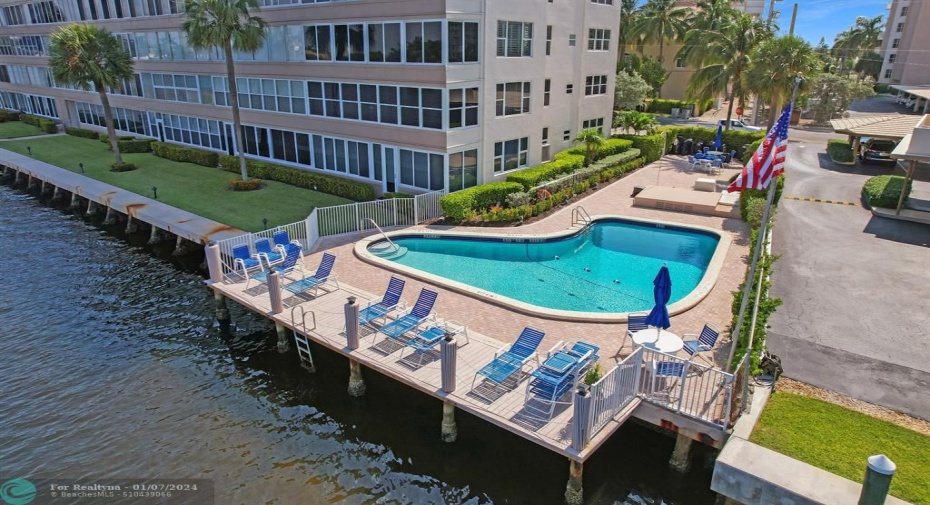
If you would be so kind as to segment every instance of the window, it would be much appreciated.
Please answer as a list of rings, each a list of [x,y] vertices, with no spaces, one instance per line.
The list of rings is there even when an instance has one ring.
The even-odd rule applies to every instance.
[[[399,149],[400,171],[400,179],[402,184],[423,189],[437,190],[443,188],[444,168],[443,155],[403,149]]]
[[[298,114],[306,114],[306,104],[307,88],[303,81],[247,78],[237,78],[236,82],[240,107],[249,109]],[[224,77],[212,77],[212,83],[216,105],[223,106],[229,106],[229,94],[228,79]]]
[[[9,77],[8,67],[5,65],[0,65],[0,82],[10,83],[10,75]]]
[[[45,1],[27,5],[31,20],[33,24],[39,24],[56,23],[65,21],[64,15],[52,1]]]
[[[305,27],[305,48],[306,60],[319,61],[328,61],[332,59],[330,45],[330,25],[319,25],[317,26],[309,26]]]
[[[309,81],[307,85],[308,115],[376,122],[434,129],[442,129],[442,93],[441,89],[404,87],[362,84]]]
[[[478,153],[477,149],[472,149],[461,152],[449,154],[449,167],[448,171],[449,185],[448,189],[450,192],[468,188],[477,185],[478,163]]]
[[[906,16],[908,12],[908,6],[903,6],[901,7],[900,16]]]
[[[111,107],[115,130],[154,137],[158,135],[155,130],[147,120],[147,114],[141,111],[116,107]],[[75,102],[78,119],[81,123],[103,127],[106,127],[104,116],[103,109],[100,105],[81,102]]]
[[[595,51],[608,51],[610,44],[611,30],[607,29],[589,29],[588,38],[588,49]]]
[[[448,21],[449,44],[448,51],[448,63],[470,63],[478,61],[478,23],[472,22],[468,22]]]
[[[552,34],[552,29],[553,31],[552,25],[547,25],[546,34],[545,54],[548,56],[551,54]]]
[[[374,62],[401,62],[401,23],[373,23],[368,25],[369,53],[369,61]]]
[[[596,128],[602,131],[604,120],[603,118],[597,118],[595,119],[591,119],[583,121],[582,125],[582,129]]]
[[[532,55],[531,51],[532,41],[532,23],[508,21],[498,21],[497,38],[497,56],[508,57],[528,57]]]
[[[607,5],[613,5],[613,0],[591,0],[591,3]]]
[[[675,63],[676,68],[686,68],[687,66],[685,62],[682,58],[676,58]]]
[[[221,125],[219,121],[169,114],[163,114],[162,119],[164,135],[166,140],[218,150],[224,150],[224,146]],[[248,134],[250,127],[243,128]]]
[[[494,164],[494,172],[499,173],[523,167],[527,165],[527,160],[528,138],[523,138],[510,140],[495,143]]]
[[[891,78],[892,73],[892,69],[886,69],[884,77],[887,79]]]
[[[545,79],[544,86],[544,101],[543,106],[550,106],[551,86],[551,79]]]
[[[549,128],[545,126],[542,130],[542,136],[541,143],[544,147],[545,146],[549,145]]]
[[[145,97],[161,100],[190,103],[202,103],[200,93],[200,89],[197,76],[191,75],[150,73],[144,73],[142,76]]]
[[[4,25],[8,26],[21,25],[25,23],[22,7],[21,5],[15,5],[2,8],[3,19],[2,20]]]
[[[364,44],[365,38],[362,24],[338,24],[333,26],[335,58],[338,61],[365,61]]]
[[[465,88],[463,89],[453,89],[449,90],[449,128],[458,128],[478,125],[478,88]]]
[[[440,22],[406,22],[406,62],[411,63],[442,63],[442,31]]]
[[[565,130],[563,133],[563,141],[567,141],[571,140],[571,131],[569,130]]]
[[[594,76],[586,76],[585,96],[598,95],[602,95],[607,93],[607,75],[596,75]]]
[[[569,46],[576,46],[576,36],[575,34],[571,34],[570,33],[568,43],[569,41]]]
[[[896,32],[902,32],[903,30],[904,23],[898,23],[896,27]]]
[[[512,82],[514,83],[498,84],[496,88],[496,114],[498,117],[503,116],[523,114],[529,112],[530,102],[530,82]]]
[[[897,39],[893,39],[892,48],[897,48],[899,47],[900,39],[896,38]]]
[[[888,61],[888,63],[894,63],[896,58],[896,54],[889,54]]]
[[[573,84],[567,84],[566,87],[566,93],[568,94],[572,94],[573,92]]]

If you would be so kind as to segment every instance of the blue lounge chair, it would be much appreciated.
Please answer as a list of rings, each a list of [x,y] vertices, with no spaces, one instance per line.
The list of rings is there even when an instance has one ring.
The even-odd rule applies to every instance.
[[[628,322],[627,335],[632,337],[635,332],[647,329],[649,327],[646,321],[648,314],[630,314],[628,317]]]
[[[652,368],[652,374],[650,392],[650,396],[654,397],[659,396],[664,397],[670,402],[674,401],[678,398],[674,394],[679,379],[683,380],[687,372],[687,362],[675,361],[653,361],[651,366]],[[661,387],[657,390],[656,384],[658,379],[662,381]],[[673,379],[670,384],[669,379]]]
[[[424,321],[431,316],[433,306],[439,294],[429,289],[422,288],[414,307],[394,320],[380,327],[375,333],[375,340],[378,333],[397,340],[401,340],[404,335],[418,326]]]
[[[720,333],[718,329],[706,323],[700,335],[690,334],[685,334],[684,337],[699,337],[696,339],[688,340],[684,340],[683,345],[683,349],[690,356],[689,360],[699,354],[712,352]],[[713,364],[713,360],[708,360],[704,358],[709,364]]]
[[[285,254],[286,254],[281,247],[272,248],[269,239],[266,238],[260,239],[255,242],[255,248],[256,252],[252,257],[259,260],[263,259],[268,266],[273,266],[283,261]]]
[[[290,244],[296,245],[300,246],[301,245],[298,241],[294,240],[293,241],[289,238],[289,234],[287,230],[282,230],[273,234],[273,240],[276,248],[283,248]]]
[[[248,279],[250,273],[256,270],[264,270],[260,260],[253,257],[249,249],[249,245],[244,245],[235,246],[232,250],[234,265],[234,270],[239,273],[244,277]]]
[[[285,276],[291,273],[295,270],[302,272],[302,265],[300,261],[301,257],[301,246],[290,244],[285,248],[286,252],[284,260],[280,265],[273,267],[269,270],[264,270],[255,274],[250,276],[246,284],[246,290],[249,284],[253,279],[263,284],[267,282],[267,277],[272,270],[281,275]]]
[[[336,275],[331,272],[337,257],[329,253],[324,253],[320,263],[315,273],[284,285],[284,289],[296,295],[305,291],[311,290],[315,291],[328,282],[335,282],[338,289],[338,283],[336,280]],[[291,247],[297,247],[292,245]]]
[[[536,350],[544,337],[545,332],[529,327],[525,327],[518,338],[507,351],[500,350],[495,353],[493,361],[482,368],[476,373],[471,388],[473,392],[478,376],[482,376],[489,380],[496,386],[500,386],[516,374],[521,374],[517,382],[522,381],[522,371],[525,364],[531,359],[536,357]]]
[[[582,341],[578,341],[569,348],[565,348],[561,342],[551,350],[545,361],[530,374],[533,377],[528,384],[525,401],[525,408],[530,411],[534,411],[540,414],[545,414],[547,419],[551,418],[558,401],[579,382],[581,378],[597,359],[598,346]]]
[[[371,303],[366,307],[361,309],[359,313],[359,325],[369,325],[375,321],[384,318],[398,307],[401,303],[401,298],[405,285],[405,280],[392,276],[385,292],[381,300],[375,303]]]

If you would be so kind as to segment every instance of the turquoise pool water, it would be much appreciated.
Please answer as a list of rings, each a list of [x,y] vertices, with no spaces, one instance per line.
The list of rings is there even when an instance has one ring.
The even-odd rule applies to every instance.
[[[417,234],[392,237],[395,244],[407,248],[407,253],[390,261],[537,306],[553,309],[584,312],[632,312],[648,310],[653,306],[653,279],[663,263],[667,264],[673,282],[671,304],[687,295],[699,284],[720,240],[716,235],[698,230],[619,220],[599,220],[577,235],[548,240],[515,242],[511,239],[466,238]],[[372,245],[377,249],[381,242]]]

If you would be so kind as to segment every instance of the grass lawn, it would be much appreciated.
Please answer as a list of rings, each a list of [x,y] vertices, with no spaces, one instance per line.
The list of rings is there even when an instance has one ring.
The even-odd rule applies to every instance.
[[[867,456],[884,454],[897,464],[897,471],[892,481],[891,495],[916,504],[930,504],[930,437],[876,418],[816,399],[785,392],[779,392],[771,396],[751,436],[753,442],[857,482],[861,483],[865,472]]]
[[[228,183],[235,175],[217,168],[209,168],[193,164],[176,162],[157,157],[149,153],[123,154],[124,161],[136,164],[138,169],[128,172],[111,172],[109,168],[115,159],[103,142],[70,136],[58,136],[49,138],[2,142],[0,148],[26,155],[26,145],[32,146],[33,158],[79,173],[78,163],[83,162],[86,176],[152,198],[152,187],[157,186],[158,201],[246,231],[258,231],[263,229],[262,218],[268,218],[268,227],[295,222],[306,218],[313,208],[351,203],[348,199],[267,180],[264,187],[259,191],[237,192],[228,190]]]
[[[8,121],[6,122],[0,123],[0,139],[8,139],[39,135],[44,135],[45,133],[38,127],[19,121]]]

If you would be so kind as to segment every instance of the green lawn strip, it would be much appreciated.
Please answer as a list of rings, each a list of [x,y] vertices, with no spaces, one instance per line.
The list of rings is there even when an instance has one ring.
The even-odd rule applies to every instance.
[[[930,437],[885,421],[820,400],[779,391],[771,396],[750,438],[753,442],[859,483],[863,480],[868,456],[885,453],[897,466],[897,472],[892,480],[891,495],[916,504],[930,504]]]
[[[235,175],[224,171],[187,163],[180,163],[160,158],[148,153],[127,154],[123,156],[125,162],[136,164],[140,168],[129,172],[112,172],[108,169],[114,160],[112,154],[102,142],[69,136],[0,143],[0,148],[26,155],[26,145],[32,146],[33,158],[79,173],[78,163],[84,163],[85,176],[152,198],[152,186],[157,187],[158,201],[246,231],[258,231],[263,229],[262,219],[267,218],[269,227],[305,220],[313,208],[351,203],[346,199],[273,181],[265,181],[266,186],[258,191],[237,192],[228,190],[228,183]]]
[[[38,127],[18,121],[8,121],[6,122],[0,123],[0,139],[8,139],[31,136],[44,135],[46,134]]]

